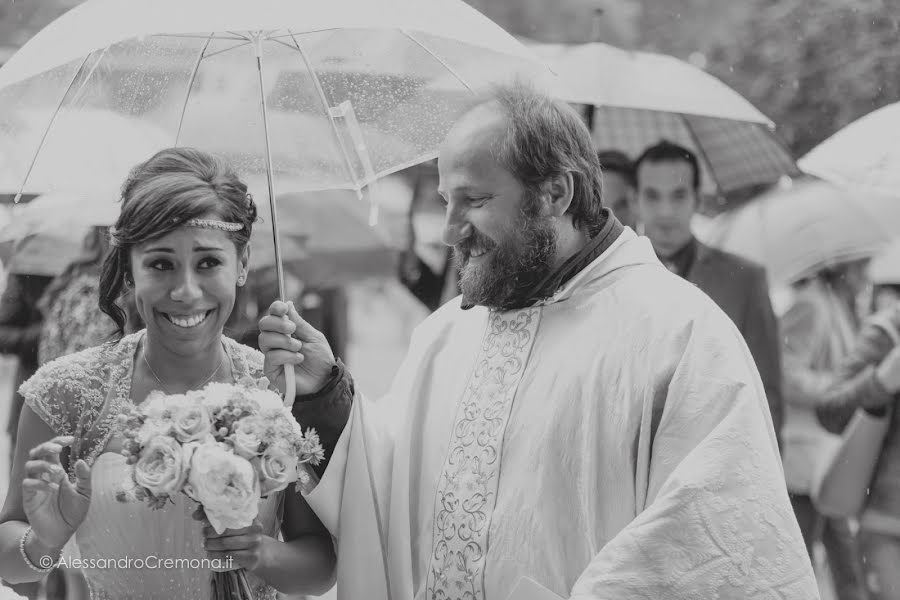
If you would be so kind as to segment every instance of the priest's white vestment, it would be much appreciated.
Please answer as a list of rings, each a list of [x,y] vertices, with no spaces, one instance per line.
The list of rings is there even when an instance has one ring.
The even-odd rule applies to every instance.
[[[540,306],[498,313],[479,307],[462,311],[458,299],[438,310],[419,327],[388,395],[374,403],[357,394],[350,418],[324,476],[307,499],[336,538],[338,557],[338,592],[340,600],[505,600],[524,575],[564,598],[617,600],[646,599],[817,599],[813,571],[789,502],[763,385],[739,330],[707,296],[660,265],[648,241],[627,228],[611,246]]]

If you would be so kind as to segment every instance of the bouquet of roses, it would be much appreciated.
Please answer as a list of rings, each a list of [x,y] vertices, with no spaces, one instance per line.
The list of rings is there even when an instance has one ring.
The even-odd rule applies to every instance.
[[[220,534],[225,530],[249,527],[257,516],[259,499],[294,484],[300,490],[312,482],[309,465],[317,465],[325,456],[314,429],[304,432],[278,394],[269,390],[267,380],[256,381],[248,380],[234,384],[213,383],[200,390],[173,396],[154,391],[141,406],[132,408],[120,416],[119,424],[124,440],[123,452],[128,458],[130,473],[116,497],[121,502],[144,501],[154,508],[161,508],[178,493],[183,493],[200,504],[211,526]],[[252,596],[243,569],[226,573],[214,573],[213,598],[247,598]]]
[[[263,379],[232,384],[213,383],[200,390],[177,395],[155,392],[143,403],[120,416],[120,426],[125,439],[123,451],[131,468],[129,479],[116,496],[121,501],[144,501],[159,509],[176,494],[182,493],[201,504],[208,520],[219,534],[228,529],[248,527],[257,516],[259,499],[286,488],[293,483],[299,488],[309,483],[311,477],[307,465],[317,465],[325,456],[314,429],[304,432],[278,394],[267,389],[268,381]]]

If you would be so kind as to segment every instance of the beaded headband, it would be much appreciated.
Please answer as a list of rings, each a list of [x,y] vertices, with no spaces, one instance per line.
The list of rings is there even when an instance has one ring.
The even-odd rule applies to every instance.
[[[244,229],[244,225],[239,223],[208,219],[190,219],[184,223],[184,226],[210,229],[214,229],[232,233],[240,231]],[[118,247],[122,246],[118,233],[115,227],[109,227],[109,239],[112,247]]]
[[[186,226],[221,230],[228,232],[236,232],[243,229],[245,225],[238,223],[221,221],[217,220],[203,219],[191,219],[185,222]]]

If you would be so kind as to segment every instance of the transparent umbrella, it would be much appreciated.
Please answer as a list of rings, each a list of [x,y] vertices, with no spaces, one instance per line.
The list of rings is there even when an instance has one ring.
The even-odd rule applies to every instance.
[[[87,110],[104,110],[151,123],[168,134],[168,144],[215,149],[218,139],[240,140],[244,143],[225,152],[244,176],[264,176],[270,205],[280,292],[284,296],[275,197],[277,192],[347,189],[361,194],[375,179],[434,157],[445,133],[471,100],[476,86],[469,83],[470,73],[480,57],[494,65],[495,80],[532,73],[539,65],[526,47],[460,0],[155,0],[148,2],[89,0],[71,10],[37,34],[0,69],[0,114],[30,108],[44,114],[45,130],[22,142],[20,155],[30,157],[20,175],[24,188],[31,174],[40,170],[43,156],[65,140],[52,134],[56,123]],[[205,121],[211,94],[230,108],[212,131],[192,123]],[[449,74],[456,81],[444,92],[430,88],[430,82]],[[50,178],[45,191],[64,190],[67,182]],[[115,133],[99,129],[94,135],[101,139]]]
[[[41,159],[29,176],[24,188],[22,174],[26,172],[33,157],[25,149],[48,130],[46,111],[28,109],[2,112],[0,119],[0,194],[13,196],[21,190],[30,195],[40,194],[58,187],[58,182],[65,182],[65,192],[82,192],[86,195],[95,196],[101,195],[110,200],[117,198],[119,187],[130,169],[138,162],[146,159],[167,142],[166,133],[152,123],[107,110],[86,108],[75,113],[60,115],[49,133]]]

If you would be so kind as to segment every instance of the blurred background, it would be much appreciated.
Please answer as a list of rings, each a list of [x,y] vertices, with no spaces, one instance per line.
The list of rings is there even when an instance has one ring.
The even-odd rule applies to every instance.
[[[567,0],[469,0],[470,4],[549,60],[563,50],[596,41],[628,51],[637,50],[673,56],[723,81],[774,123],[775,139],[786,151],[791,164],[842,128],[873,111],[900,101],[900,7],[886,0]],[[387,390],[415,326],[458,291],[450,253],[439,241],[444,212],[436,194],[437,173],[434,161],[408,168],[371,186],[371,199],[380,206],[377,226],[368,225],[369,208],[352,194],[334,193],[326,211],[299,210],[288,246],[297,250],[286,266],[289,293],[307,320],[324,331],[367,395],[377,397]],[[759,246],[767,218],[784,225],[810,201],[817,211],[837,216],[847,209],[845,194],[808,186],[806,175],[787,169],[791,175],[732,190],[726,199],[714,190],[693,224],[698,238],[764,264],[769,271],[772,302],[779,317],[786,313],[797,290],[795,284],[824,265],[804,251],[796,263],[778,264],[785,253]],[[13,207],[11,194],[0,188],[0,233],[0,257],[6,272],[26,275],[37,281],[33,296],[38,299],[48,282],[66,268],[66,257],[79,252],[83,239],[49,231],[53,252],[42,246],[23,247],[12,227],[25,206]],[[0,0],[0,64],[56,17],[80,3],[76,0]],[[272,269],[258,269],[233,315],[228,334],[247,343],[255,343],[254,322],[278,293]],[[850,239],[844,256],[834,254],[822,260],[868,260],[896,235],[894,220],[886,227],[865,229],[866,244]],[[0,360],[0,421],[7,419],[20,365],[13,355]],[[9,438],[0,436],[0,495],[5,495]],[[604,140],[602,116],[581,107],[597,139]],[[823,598],[839,598],[821,561]],[[13,157],[0,146],[0,180],[7,169]],[[583,63],[583,77],[597,76],[604,65]],[[0,129],[8,142],[13,133],[0,113]],[[871,305],[871,284],[858,300],[860,306]],[[893,215],[893,203],[876,206],[881,215]],[[808,243],[815,247],[826,229],[817,231]],[[853,228],[840,223],[827,226],[839,229]],[[783,205],[790,207],[787,213],[773,212]],[[624,148],[634,160],[637,149]],[[782,237],[791,237],[790,225]]]

